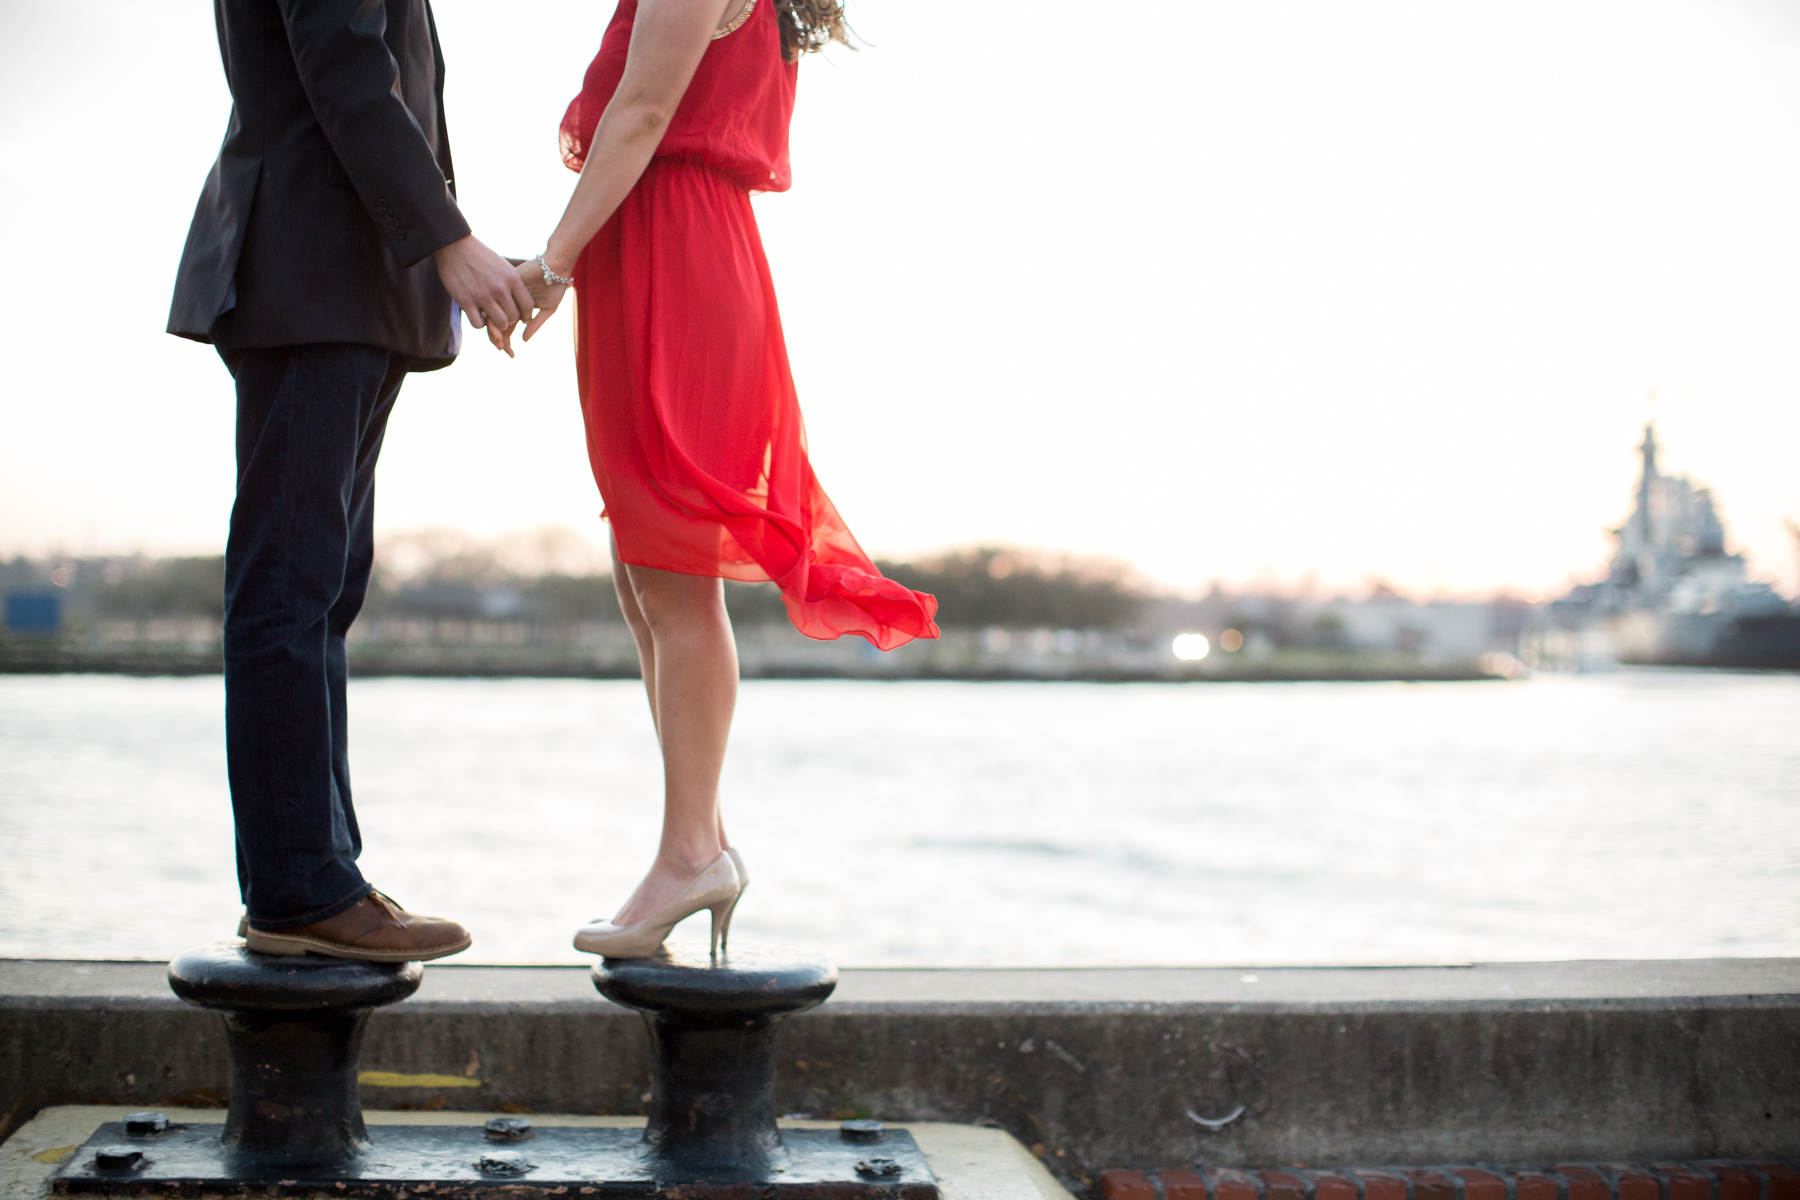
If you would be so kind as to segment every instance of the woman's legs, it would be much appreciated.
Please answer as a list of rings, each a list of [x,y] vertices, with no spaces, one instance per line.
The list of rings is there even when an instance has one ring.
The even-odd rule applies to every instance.
[[[662,752],[665,779],[664,818],[658,853],[651,869],[615,920],[628,925],[651,914],[669,901],[688,880],[719,856],[726,844],[719,810],[718,785],[736,697],[738,672],[735,642],[724,604],[722,582],[713,577],[687,575],[618,563],[615,550],[615,582],[624,616],[636,640],[654,722]]]
[[[635,642],[652,718],[660,740],[660,723],[657,711],[655,674],[655,647],[651,630],[638,603],[626,565],[619,559],[616,543],[609,540],[613,569],[612,577],[616,595],[622,614]]]

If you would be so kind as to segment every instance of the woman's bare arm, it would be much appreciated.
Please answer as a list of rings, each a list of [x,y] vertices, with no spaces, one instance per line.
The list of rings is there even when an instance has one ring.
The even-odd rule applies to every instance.
[[[715,31],[729,14],[743,7],[743,0],[642,0],[635,16],[625,69],[617,90],[601,116],[574,193],[543,254],[552,273],[569,275],[580,252],[611,216],[646,169]],[[523,334],[528,340],[560,303],[564,288],[547,282],[535,260],[520,266],[520,274],[538,308]]]

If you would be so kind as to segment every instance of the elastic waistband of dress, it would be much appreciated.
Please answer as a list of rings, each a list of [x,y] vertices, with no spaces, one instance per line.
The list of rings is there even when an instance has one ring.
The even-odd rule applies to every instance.
[[[646,167],[646,174],[653,169],[689,169],[712,175],[732,187],[748,191],[753,185],[743,180],[743,171],[688,153],[656,154]]]

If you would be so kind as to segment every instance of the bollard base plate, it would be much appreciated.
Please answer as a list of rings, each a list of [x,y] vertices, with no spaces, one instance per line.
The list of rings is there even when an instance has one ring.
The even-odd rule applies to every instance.
[[[104,1123],[52,1178],[52,1194],[155,1197],[256,1196],[260,1200],[325,1195],[362,1200],[501,1200],[596,1200],[679,1196],[687,1200],[723,1200],[750,1197],[783,1200],[942,1200],[936,1180],[909,1132],[889,1129],[878,1142],[850,1142],[831,1130],[784,1130],[781,1162],[761,1177],[673,1175],[647,1157],[640,1129],[540,1126],[528,1140],[498,1146],[486,1139],[480,1127],[387,1125],[369,1127],[370,1150],[352,1162],[328,1168],[287,1168],[276,1171],[247,1170],[229,1161],[216,1124],[173,1125],[149,1136],[128,1136],[123,1123]],[[143,1152],[129,1169],[106,1169],[97,1165],[99,1150],[117,1147]],[[479,1160],[500,1151],[523,1158],[525,1170],[501,1157],[498,1170],[483,1171]]]

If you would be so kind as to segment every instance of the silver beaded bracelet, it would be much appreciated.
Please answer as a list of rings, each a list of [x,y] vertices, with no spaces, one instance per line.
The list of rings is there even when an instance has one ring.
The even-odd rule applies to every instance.
[[[548,266],[543,255],[541,253],[534,258],[541,270],[546,281],[559,286],[571,286],[574,282],[573,278],[559,275]]]

